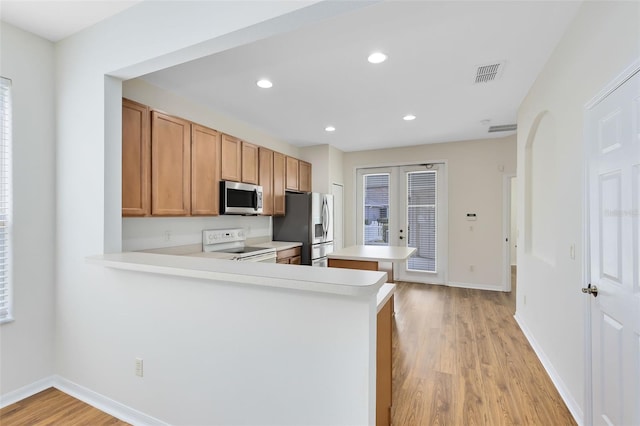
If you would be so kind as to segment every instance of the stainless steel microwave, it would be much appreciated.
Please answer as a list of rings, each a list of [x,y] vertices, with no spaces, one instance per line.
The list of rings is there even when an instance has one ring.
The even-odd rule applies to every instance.
[[[263,186],[227,181],[221,181],[220,186],[220,198],[221,202],[220,209],[222,214],[256,215],[263,213]]]

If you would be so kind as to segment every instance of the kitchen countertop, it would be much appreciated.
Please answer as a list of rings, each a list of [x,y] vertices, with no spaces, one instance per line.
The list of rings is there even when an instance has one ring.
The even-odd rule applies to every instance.
[[[253,244],[246,243],[247,246],[257,247],[270,248],[274,248],[278,251],[284,250],[296,247],[302,246],[302,242],[295,242],[275,241],[266,242]]]
[[[212,256],[203,257],[180,255],[143,252],[126,252],[87,257],[87,262],[119,269],[201,279],[267,287],[292,289],[349,296],[375,296],[386,280],[386,274],[381,272],[334,268],[324,268],[296,265],[282,265],[271,263],[226,261]]]
[[[396,284],[386,283],[379,288],[377,295],[377,312],[379,312],[394,294],[396,289]]]
[[[391,262],[404,261],[416,251],[416,248],[400,246],[377,246],[357,245],[344,248],[333,252],[326,256],[331,259],[354,260],[361,260],[387,262]]]

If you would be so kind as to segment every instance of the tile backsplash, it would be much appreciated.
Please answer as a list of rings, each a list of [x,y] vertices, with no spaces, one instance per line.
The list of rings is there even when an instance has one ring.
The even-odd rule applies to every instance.
[[[133,251],[200,243],[202,242],[202,229],[231,228],[244,228],[247,239],[266,238],[270,240],[272,233],[272,226],[271,217],[265,216],[246,216],[225,215],[214,217],[160,217],[122,218],[122,251]]]

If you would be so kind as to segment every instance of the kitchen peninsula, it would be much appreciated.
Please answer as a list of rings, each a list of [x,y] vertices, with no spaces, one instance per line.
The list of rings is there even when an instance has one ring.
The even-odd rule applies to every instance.
[[[186,393],[190,397],[170,402],[185,415],[180,421],[196,424],[266,424],[293,425],[310,423],[340,425],[373,425],[376,421],[376,342],[378,303],[386,303],[385,297],[378,299],[381,287],[388,291],[385,274],[378,272],[267,263],[240,262],[197,257],[136,252],[126,252],[89,257],[86,262],[103,267],[105,278],[116,287],[126,281],[129,294],[135,295],[135,299],[105,301],[105,308],[112,310],[113,321],[127,321],[135,337],[138,323],[153,324],[152,334],[174,336],[166,344],[173,348],[170,358],[164,348],[152,346],[145,349],[145,377],[136,379],[153,381],[170,374],[176,382],[190,380],[207,385]],[[212,406],[207,416],[189,418],[188,413],[204,399]],[[180,364],[197,364],[197,376],[182,377]],[[139,313],[133,318],[119,316],[130,303],[136,305]],[[122,356],[132,360],[143,355],[131,352]]]

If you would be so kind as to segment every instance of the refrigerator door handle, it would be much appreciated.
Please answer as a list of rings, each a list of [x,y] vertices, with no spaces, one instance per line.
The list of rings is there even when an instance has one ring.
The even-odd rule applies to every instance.
[[[326,197],[323,197],[322,212],[322,216],[323,236],[323,240],[327,240],[326,239],[328,235],[328,208],[327,204]]]

